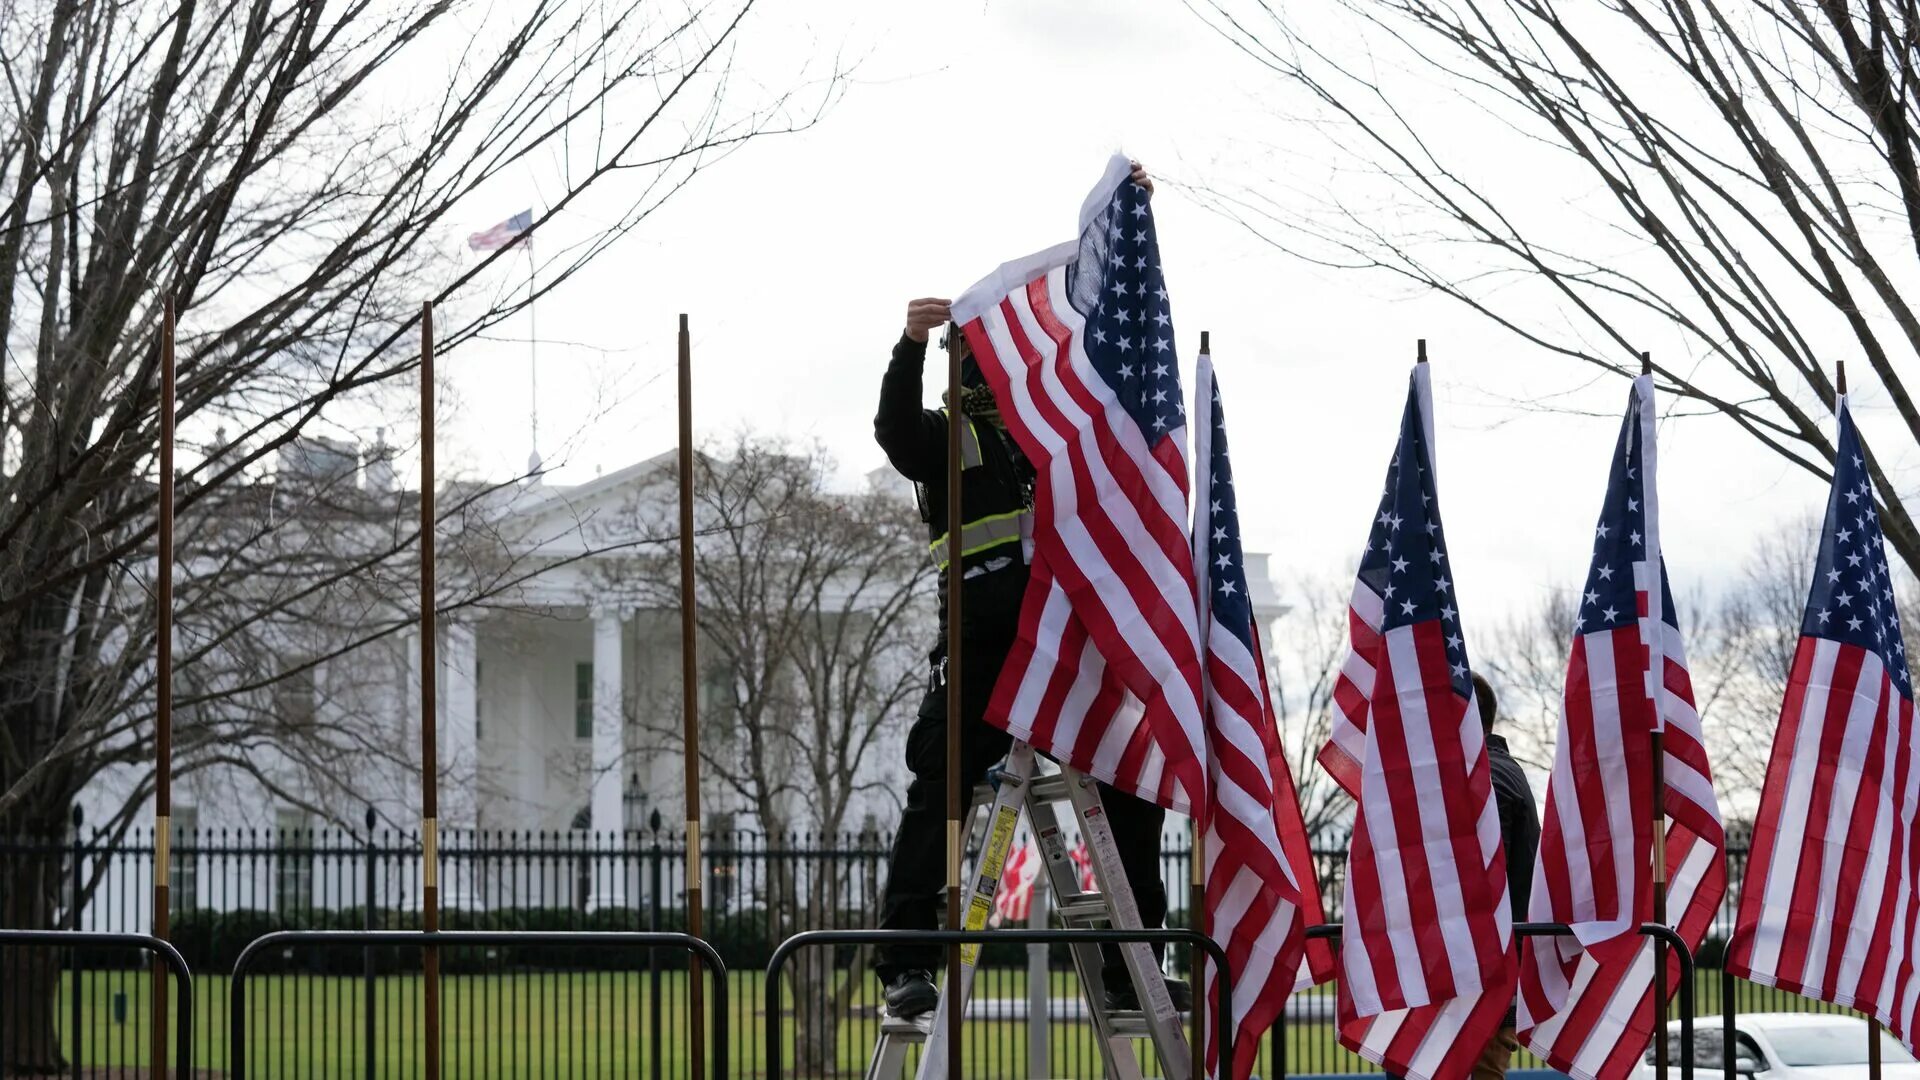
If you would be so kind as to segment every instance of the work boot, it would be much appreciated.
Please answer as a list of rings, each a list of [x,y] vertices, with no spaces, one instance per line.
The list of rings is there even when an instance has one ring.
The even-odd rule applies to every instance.
[[[1142,1007],[1131,979],[1123,968],[1110,973],[1103,972],[1103,981],[1105,985],[1104,1004],[1109,1012],[1139,1011]],[[1181,1013],[1190,1012],[1193,1006],[1193,995],[1190,985],[1184,980],[1168,977],[1164,981],[1175,1011]]]
[[[938,1002],[938,991],[929,971],[921,969],[912,969],[901,973],[886,985],[884,998],[888,1015],[902,1019],[910,1019],[934,1009]]]

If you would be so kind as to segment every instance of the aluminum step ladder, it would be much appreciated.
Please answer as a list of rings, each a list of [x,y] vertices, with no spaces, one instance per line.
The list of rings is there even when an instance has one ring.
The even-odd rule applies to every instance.
[[[1068,927],[1138,929],[1142,925],[1094,779],[1071,769],[1038,773],[1035,753],[1025,742],[1016,742],[992,785],[976,788],[969,813],[971,843],[980,851],[963,911],[966,930],[985,929],[1022,812],[1027,816],[1063,920]],[[1141,1040],[1151,1041],[1165,1080],[1192,1080],[1189,1042],[1151,947],[1143,942],[1119,946],[1143,1009],[1113,1012],[1106,1008],[1100,946],[1080,943],[1070,947],[1108,1078],[1142,1080],[1145,1074],[1136,1049]],[[908,1020],[882,1014],[879,1036],[865,1080],[900,1080],[912,1047],[923,1046],[915,1080],[946,1080],[946,1018],[950,1007],[966,1008],[980,946],[963,945],[959,1000],[943,986],[936,1010]],[[1061,829],[1056,806],[1069,803],[1086,845],[1097,889],[1083,892],[1080,876]]]

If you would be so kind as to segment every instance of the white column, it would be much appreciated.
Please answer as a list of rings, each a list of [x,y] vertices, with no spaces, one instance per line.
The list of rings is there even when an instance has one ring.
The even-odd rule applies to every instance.
[[[613,845],[612,837],[623,829],[623,773],[625,713],[623,699],[623,638],[624,612],[611,606],[594,608],[593,691],[594,728],[592,741],[590,817],[596,841]],[[590,908],[625,906],[625,881],[615,861],[595,860]]]
[[[440,789],[440,824],[442,849],[473,845],[478,816],[477,685],[476,681],[477,631],[471,623],[462,621],[446,623],[441,654],[441,684],[439,729]],[[442,906],[472,909],[478,900],[470,862],[458,859],[442,863]]]

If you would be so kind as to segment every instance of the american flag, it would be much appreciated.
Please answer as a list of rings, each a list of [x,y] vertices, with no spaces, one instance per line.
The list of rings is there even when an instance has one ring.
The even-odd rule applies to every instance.
[[[1569,923],[1575,937],[1529,938],[1522,946],[1518,1038],[1553,1066],[1580,1080],[1619,1080],[1633,1072],[1656,1027],[1654,1013],[1655,945],[1636,928],[1653,917],[1653,732],[1664,730],[1664,812],[1671,820],[1664,841],[1670,871],[1668,921],[1697,950],[1725,893],[1724,834],[1660,547],[1652,377],[1634,381],[1615,449],[1591,562],[1575,615],[1555,761],[1528,913],[1532,921]],[[1679,986],[1679,960],[1669,955],[1668,996]]]
[[[1098,886],[1089,849],[1083,838],[1069,852],[1069,857],[1076,867],[1080,889],[1084,892],[1098,892]]]
[[[994,899],[994,909],[990,921],[992,925],[1025,923],[1030,915],[1035,885],[1042,860],[1029,840],[1023,838],[1015,843],[1007,859]]]
[[[1913,843],[1920,774],[1914,767],[1913,695],[1895,596],[1862,447],[1844,395],[1839,399],[1835,465],[1816,567],[1777,729],[1729,956],[1729,968],[1747,979],[1860,1010],[1881,1020],[1909,1047],[1914,1047],[1920,980],[1915,974],[1915,881],[1920,872],[1920,846]]]
[[[470,249],[476,251],[491,251],[517,245],[530,246],[529,231],[532,225],[531,210],[520,212],[484,231],[470,234],[468,241]]]
[[[1198,357],[1196,401],[1204,403],[1205,421],[1196,428],[1196,488],[1202,493],[1193,530],[1196,579],[1201,580],[1205,652],[1211,800],[1206,807],[1204,905],[1210,934],[1225,947],[1231,967],[1236,1051],[1230,1074],[1238,1080],[1251,1076],[1263,1036],[1282,1012],[1288,993],[1331,977],[1334,957],[1320,942],[1308,958],[1306,929],[1325,922],[1314,865],[1290,770],[1280,744],[1245,567],[1223,409],[1210,354]],[[1217,1000],[1218,971],[1207,967],[1207,1001]],[[1208,1074],[1218,1075],[1218,1043],[1207,1043]]]
[[[1416,364],[1386,485],[1359,569],[1356,596],[1366,595],[1378,619],[1373,648],[1361,657],[1373,675],[1357,688],[1366,696],[1361,742],[1344,750],[1357,767],[1357,810],[1346,876],[1338,1012],[1341,1042],[1358,1054],[1412,1080],[1453,1080],[1467,1075],[1514,998],[1516,963],[1503,852],[1481,722],[1473,702],[1468,661],[1437,502],[1427,364]]]
[[[1181,813],[1194,814],[1206,801],[1206,742],[1202,729],[1196,596],[1189,539],[1185,417],[1169,308],[1147,191],[1130,181],[1128,160],[1116,156],[1081,211],[1079,238],[1001,267],[957,299],[952,310],[994,392],[1011,433],[1036,468],[1035,547],[1017,641],[1000,675],[986,718],[1059,761]]]

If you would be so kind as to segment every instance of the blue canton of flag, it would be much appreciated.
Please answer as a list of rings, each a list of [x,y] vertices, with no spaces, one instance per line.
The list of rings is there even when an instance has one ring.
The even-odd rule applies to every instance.
[[[1643,458],[1637,411],[1630,406],[1618,436],[1601,515],[1596,526],[1594,552],[1574,623],[1575,633],[1588,633],[1620,626],[1644,615],[1640,600],[1649,583],[1636,578],[1636,564],[1643,564],[1646,557],[1645,482],[1642,476]],[[1660,588],[1662,622],[1677,629],[1678,623],[1662,557]]]
[[[1381,632],[1437,618],[1443,626],[1453,689],[1462,696],[1470,696],[1469,666],[1454,598],[1445,541],[1437,507],[1430,452],[1419,410],[1417,393],[1410,391],[1403,416],[1399,440],[1388,473],[1387,483],[1359,570],[1359,578],[1383,599]]]
[[[1213,617],[1243,644],[1251,655],[1261,655],[1252,638],[1252,611],[1246,576],[1222,404],[1216,381],[1211,397],[1210,414],[1209,492],[1204,496],[1209,500],[1208,526],[1210,530],[1208,578]]]
[[[1185,426],[1184,406],[1169,307],[1147,192],[1130,180],[1121,183],[1104,211],[1081,234],[1079,260],[1069,269],[1067,283],[1072,303],[1089,324],[1085,336],[1085,351],[1096,372],[1113,390],[1150,445]]]
[[[1855,645],[1878,656],[1901,695],[1912,697],[1910,677],[1882,535],[1860,444],[1849,410],[1843,403],[1839,415],[1834,484],[1824,522],[1816,571],[1803,619],[1802,634]]]

